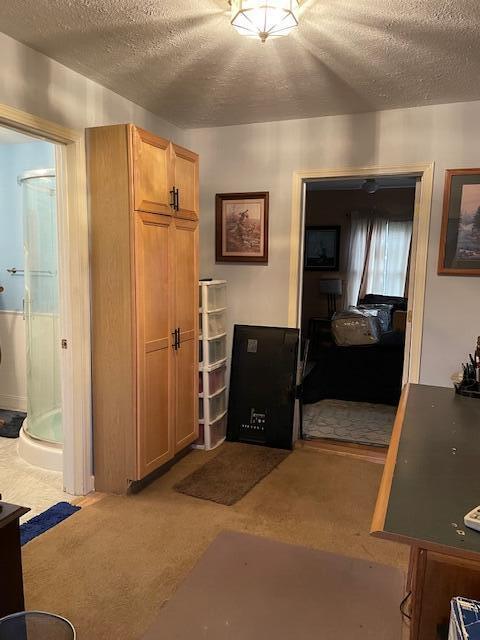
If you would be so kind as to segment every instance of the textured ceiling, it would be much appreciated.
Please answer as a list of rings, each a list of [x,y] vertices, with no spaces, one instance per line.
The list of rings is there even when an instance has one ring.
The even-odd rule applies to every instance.
[[[370,111],[399,107],[468,100],[480,98],[480,15],[479,0],[307,0],[303,3],[300,27],[288,37],[265,42],[243,38],[229,25],[227,0],[23,0],[0,0],[0,30],[44,53],[178,125],[190,128]]]

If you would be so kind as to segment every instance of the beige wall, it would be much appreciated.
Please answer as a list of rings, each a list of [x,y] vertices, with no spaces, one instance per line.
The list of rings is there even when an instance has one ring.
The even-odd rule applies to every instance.
[[[128,100],[7,36],[0,33],[0,58],[2,62],[0,77],[0,102],[67,127],[78,130],[93,126],[132,122],[153,132],[183,144],[184,132]]]
[[[280,325],[287,324],[292,180],[294,170],[436,162],[429,250],[424,332],[420,381],[436,385],[450,385],[450,375],[459,368],[480,332],[480,278],[437,277],[436,268],[440,230],[444,172],[446,168],[480,166],[480,101],[388,111],[375,113],[194,130],[187,133],[187,145],[199,152],[201,160],[201,275],[228,279],[229,285],[230,321],[241,323]],[[214,264],[214,197],[216,192],[252,191],[267,189],[270,193],[270,258],[267,266],[253,265]]]

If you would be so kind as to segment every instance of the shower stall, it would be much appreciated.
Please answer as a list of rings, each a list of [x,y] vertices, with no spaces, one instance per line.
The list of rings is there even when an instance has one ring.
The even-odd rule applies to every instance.
[[[59,301],[56,177],[54,169],[28,171],[19,177],[18,182],[22,189],[24,253],[24,314],[26,334],[27,416],[20,433],[18,454],[28,462],[37,466],[61,471],[63,442],[60,372]]]

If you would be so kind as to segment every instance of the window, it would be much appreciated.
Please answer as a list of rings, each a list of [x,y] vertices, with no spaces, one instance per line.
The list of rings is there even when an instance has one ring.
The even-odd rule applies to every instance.
[[[384,217],[370,217],[353,212],[352,218],[349,259],[349,266],[347,290],[347,304],[355,306],[359,298],[367,294],[374,294],[390,296],[403,296],[404,292],[408,267],[413,224],[411,220],[391,220]]]

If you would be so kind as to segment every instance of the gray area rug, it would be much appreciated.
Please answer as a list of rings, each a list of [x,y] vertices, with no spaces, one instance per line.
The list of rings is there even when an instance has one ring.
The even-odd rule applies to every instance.
[[[404,596],[405,575],[401,570],[367,561],[342,556],[235,532],[222,532],[213,542],[171,599],[162,609],[143,640],[189,640],[204,638],[211,640],[401,640],[402,626],[399,604]]]
[[[174,486],[179,492],[203,499],[212,501],[229,506],[235,503],[247,493],[289,455],[290,451],[248,444],[227,442],[222,445],[218,455]]]
[[[397,408],[387,405],[326,399],[314,404],[303,405],[303,436],[308,439],[319,438],[325,438],[362,444],[385,446],[389,445]]]

